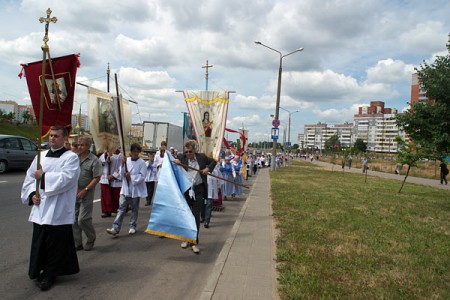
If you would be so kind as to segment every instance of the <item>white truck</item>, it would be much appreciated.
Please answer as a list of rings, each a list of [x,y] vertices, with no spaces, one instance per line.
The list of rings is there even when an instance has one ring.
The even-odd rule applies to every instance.
[[[183,149],[183,128],[179,126],[165,122],[149,121],[143,121],[143,150],[146,152],[151,151],[155,151],[159,150],[162,141],[166,141],[169,150],[169,147],[173,147],[181,152]]]

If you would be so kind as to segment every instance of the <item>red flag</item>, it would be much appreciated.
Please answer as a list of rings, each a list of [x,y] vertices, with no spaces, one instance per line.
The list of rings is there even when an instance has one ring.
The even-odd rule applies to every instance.
[[[243,153],[245,149],[246,142],[246,138],[243,130],[241,131],[237,131],[232,129],[226,128],[225,127],[225,131],[236,133],[240,134],[240,139],[242,140],[242,144],[243,142],[241,149],[235,154],[239,155]],[[229,149],[230,149],[230,146],[228,142],[225,138],[223,138],[223,142],[226,148]]]
[[[57,125],[65,126],[71,130],[71,121],[77,69],[80,65],[77,54],[69,55],[51,59],[55,80],[53,82],[49,60],[46,61],[46,69],[44,93],[43,120],[41,136],[46,136],[52,126]],[[40,108],[40,92],[42,72],[42,61],[39,61],[26,64],[22,64],[24,70],[31,99],[36,118],[39,120]]]

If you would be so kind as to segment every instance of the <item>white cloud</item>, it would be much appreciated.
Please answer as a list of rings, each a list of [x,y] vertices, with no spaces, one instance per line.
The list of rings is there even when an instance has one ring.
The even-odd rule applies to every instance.
[[[166,71],[143,71],[135,68],[123,67],[119,70],[120,79],[128,86],[133,88],[146,89],[159,89],[162,87],[169,87],[173,86],[176,80],[170,77]]]
[[[214,67],[210,69],[209,90],[234,90],[228,112],[229,126],[240,127],[243,121],[254,137],[265,138],[270,132],[271,116],[275,111],[279,58],[277,53],[252,42],[257,39],[284,54],[302,46],[305,50],[283,59],[283,67],[280,106],[292,112],[299,110],[291,119],[296,131],[306,123],[315,123],[319,121],[340,122],[352,120],[354,104],[380,100],[387,102],[393,107],[402,108],[409,99],[412,66],[418,67],[423,60],[433,61],[436,54],[446,55],[445,47],[448,37],[450,1],[436,0],[433,5],[422,1],[386,1],[330,0],[319,4],[312,0],[296,1],[292,0],[272,1],[211,0],[207,1],[147,0],[126,1],[112,0],[46,1],[24,0],[19,1],[7,1],[0,11],[0,17],[5,25],[0,30],[0,97],[15,100],[22,104],[30,103],[25,80],[18,80],[19,64],[39,60],[42,56],[41,48],[45,25],[38,21],[50,6],[59,22],[50,25],[49,44],[53,57],[74,53],[81,53],[77,81],[82,81],[102,90],[106,90],[106,66],[110,62],[111,74],[117,73],[123,95],[138,102],[140,107],[132,106],[134,122],[139,109],[141,118],[181,124],[181,111],[187,111],[182,95],[174,90],[202,89],[205,85],[203,64],[208,60]],[[82,88],[77,88],[77,102],[87,101]],[[289,113],[280,109],[280,117],[285,123]]]
[[[351,107],[339,109],[325,109],[327,110],[314,109],[313,112],[318,118],[318,121],[331,124],[336,123],[342,123],[347,122],[352,123],[353,121],[354,115],[358,113],[358,108],[362,106],[368,106],[368,103],[364,104],[353,104]]]
[[[331,70],[326,70],[322,72],[317,71],[311,72],[290,72],[285,75],[283,85],[286,94],[295,99],[299,99],[306,102],[315,103],[341,103],[343,102],[352,103],[367,99],[387,98],[396,95],[396,92],[391,90],[391,87],[386,84],[365,82],[360,83],[353,77],[346,75],[337,73]]]
[[[414,71],[414,65],[406,64],[402,61],[398,60],[394,60],[389,58],[389,59],[378,61],[377,65],[368,69],[367,72],[367,83],[380,83],[391,84],[399,82],[411,82],[411,75]]]
[[[417,52],[418,51],[422,52],[424,51],[431,52],[438,51],[447,42],[446,36],[448,33],[448,26],[446,30],[443,23],[438,21],[427,21],[429,22],[420,23],[416,24],[416,26],[410,30],[400,35],[398,45],[405,51]]]

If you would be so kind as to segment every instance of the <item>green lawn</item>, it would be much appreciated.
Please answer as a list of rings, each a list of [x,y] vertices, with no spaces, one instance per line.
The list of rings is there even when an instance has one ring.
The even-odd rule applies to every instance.
[[[37,126],[35,125],[28,125],[22,124],[18,125],[12,124],[0,123],[0,134],[16,135],[25,137],[35,141],[38,137],[39,135],[39,131]]]
[[[277,242],[277,254],[279,274],[280,294],[282,299],[337,299],[372,299],[376,298],[399,299],[450,299],[450,191],[410,184],[406,184],[401,194],[396,193],[402,183],[369,176],[365,185],[364,175],[320,170],[317,166],[304,162],[296,162],[290,167],[271,172],[273,208],[280,232]]]

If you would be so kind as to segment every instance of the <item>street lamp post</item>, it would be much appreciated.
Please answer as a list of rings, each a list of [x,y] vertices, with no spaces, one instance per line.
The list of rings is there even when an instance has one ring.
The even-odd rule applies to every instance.
[[[291,127],[291,115],[296,113],[300,111],[298,110],[297,110],[293,112],[290,111],[280,106],[279,108],[287,112],[288,112],[289,116],[288,123],[288,144],[290,145],[290,139],[291,133],[290,135],[291,131],[290,129]]]
[[[296,49],[296,50],[284,55],[279,51],[264,44],[258,41],[255,41],[255,44],[257,44],[267,48],[278,53],[279,55],[279,68],[278,79],[277,92],[276,107],[275,116],[275,120],[279,119],[280,96],[281,88],[282,64],[282,59],[285,57],[295,53],[303,50],[305,48],[300,48]],[[275,164],[276,152],[277,140],[273,139],[272,159],[271,164],[271,169],[275,171]]]

